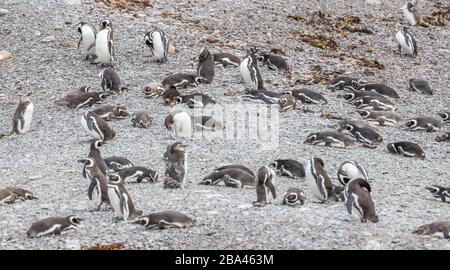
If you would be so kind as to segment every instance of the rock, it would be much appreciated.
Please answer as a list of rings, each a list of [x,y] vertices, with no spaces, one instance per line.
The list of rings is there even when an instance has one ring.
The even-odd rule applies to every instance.
[[[42,42],[47,43],[55,41],[55,37],[53,36],[48,36],[42,40]]]
[[[176,51],[175,47],[170,43],[169,42],[168,48],[168,52],[171,53],[175,53]]]
[[[8,59],[12,57],[11,53],[10,53],[6,51],[0,51],[0,62]]]
[[[367,243],[366,248],[364,249],[371,250],[378,250],[382,249],[382,247],[380,243],[378,241],[374,240],[369,240]]]
[[[0,16],[3,16],[8,14],[9,12],[9,10],[5,9],[0,9]]]
[[[67,239],[64,244],[64,249],[71,250],[81,250],[81,245],[79,240],[73,239]]]

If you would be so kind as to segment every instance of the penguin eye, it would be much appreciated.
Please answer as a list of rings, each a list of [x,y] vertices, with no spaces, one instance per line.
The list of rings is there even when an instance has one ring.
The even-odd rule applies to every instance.
[[[354,128],[353,127],[352,125],[345,125],[345,128],[350,131]]]

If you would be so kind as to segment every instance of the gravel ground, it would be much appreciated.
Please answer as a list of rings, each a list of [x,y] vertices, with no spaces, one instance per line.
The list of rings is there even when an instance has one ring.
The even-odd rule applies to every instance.
[[[355,74],[369,81],[387,82],[399,92],[398,112],[405,116],[432,115],[449,107],[449,30],[444,27],[413,28],[420,50],[416,59],[398,57],[394,36],[403,20],[400,9],[404,0],[386,1],[327,1],[323,0],[301,1],[225,1],[159,1],[152,7],[137,12],[123,13],[94,1],[70,1],[4,0],[0,7],[9,10],[8,14],[0,17],[0,48],[12,52],[13,58],[0,64],[0,103],[1,109],[0,130],[9,130],[17,99],[16,80],[23,80],[27,89],[35,91],[32,97],[35,107],[32,129],[28,134],[1,139],[0,148],[0,186],[22,186],[32,191],[41,199],[0,207],[0,249],[59,249],[91,246],[97,243],[124,243],[127,249],[450,249],[450,242],[440,237],[421,237],[411,233],[417,226],[434,221],[449,220],[450,205],[431,197],[424,187],[433,184],[450,185],[448,169],[449,144],[433,142],[437,133],[412,132],[396,127],[380,128],[385,142],[376,149],[358,148],[350,150],[311,146],[302,144],[309,132],[331,128],[337,122],[319,117],[326,111],[345,118],[358,118],[353,109],[319,83],[307,86],[325,95],[330,103],[322,106],[308,106],[316,112],[289,111],[280,115],[279,145],[275,148],[263,148],[260,142],[253,140],[196,140],[188,142],[189,184],[186,190],[164,190],[161,183],[126,185],[136,205],[146,213],[163,210],[177,210],[197,218],[199,225],[189,229],[145,231],[140,227],[124,222],[115,222],[112,211],[91,212],[92,206],[87,199],[87,182],[81,175],[81,165],[75,161],[88,155],[88,138],[78,120],[86,109],[72,110],[54,106],[54,98],[64,92],[86,85],[99,90],[99,67],[82,60],[82,54],[75,48],[79,38],[75,27],[81,20],[97,25],[100,20],[107,17],[113,21],[115,32],[116,69],[129,90],[126,94],[109,99],[106,103],[126,105],[131,112],[145,109],[151,112],[155,122],[149,130],[133,128],[129,119],[110,122],[117,133],[116,139],[101,148],[104,157],[116,154],[126,156],[137,164],[149,166],[163,175],[164,169],[162,156],[166,146],[174,140],[162,124],[170,108],[162,106],[162,99],[144,99],[141,89],[147,82],[158,81],[175,72],[192,72],[196,69],[195,58],[202,47],[206,46],[213,52],[225,50],[244,57],[244,48],[254,44],[264,49],[282,48],[293,70],[292,78],[286,78],[263,67],[261,71],[269,90],[282,90],[295,87],[293,82],[316,75],[318,64],[324,71]],[[339,165],[345,160],[354,159],[365,165],[372,180],[372,196],[380,219],[380,223],[360,223],[356,217],[350,217],[341,203],[323,205],[315,202],[304,181],[278,177],[276,183],[279,198],[265,208],[252,208],[251,203],[256,199],[255,190],[200,186],[196,184],[214,167],[229,163],[245,164],[255,170],[277,158],[294,158],[304,163],[313,155],[322,157],[329,173],[334,179]],[[361,18],[362,24],[375,31],[374,35],[351,33],[345,36],[334,35],[339,46],[337,51],[317,48],[300,41],[299,32],[325,33],[322,26],[288,19],[288,15],[308,16],[318,9],[332,16],[354,15]],[[60,237],[27,239],[25,233],[33,221],[43,217],[76,214],[84,218],[84,227]],[[244,90],[238,69],[217,67],[213,84],[199,86],[196,90],[209,93],[217,99],[219,104],[233,104],[240,101],[239,97],[230,95]],[[170,54],[168,63],[159,65],[151,57],[149,49],[143,46],[144,33],[156,25],[164,30],[176,48],[176,53]],[[428,155],[423,161],[388,154],[385,144],[399,140],[410,140],[419,143]],[[305,206],[294,208],[281,205],[282,194],[290,187],[301,186],[308,193]],[[425,77],[437,92],[431,97],[407,91],[408,80],[413,77]],[[353,59],[338,57],[344,51],[379,61],[386,69],[364,67]],[[431,13],[434,1],[422,1],[424,14]]]

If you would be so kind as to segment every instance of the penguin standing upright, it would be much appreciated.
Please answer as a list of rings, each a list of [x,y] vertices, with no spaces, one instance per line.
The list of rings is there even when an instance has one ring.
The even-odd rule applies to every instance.
[[[97,206],[96,210],[99,211],[104,202],[110,206],[110,202],[108,194],[108,189],[107,185],[108,181],[107,177],[101,171],[99,167],[94,158],[85,158],[77,161],[83,163],[85,167],[84,172],[86,173],[86,177],[90,182],[88,188],[88,196],[89,200],[95,200],[97,202]]]
[[[351,216],[353,208],[357,211],[360,216],[360,220],[364,223],[368,220],[374,223],[378,223],[379,219],[375,211],[374,204],[370,195],[371,189],[369,184],[366,180],[358,178],[359,179],[354,179],[348,182],[344,191],[345,204],[349,213]]]
[[[108,196],[112,206],[115,212],[118,217],[124,220],[134,219],[140,217],[142,214],[142,210],[136,209],[134,205],[131,197],[124,185],[123,181],[120,176],[116,174],[112,174],[108,183]]]
[[[337,197],[332,183],[330,178],[324,168],[324,163],[322,159],[316,157],[312,157],[309,161],[307,167],[305,171],[306,177],[307,182],[310,189],[314,196],[322,202],[322,203],[330,201],[338,201],[338,197]]]
[[[418,0],[413,0],[408,2],[401,8],[401,9],[405,18],[410,25],[413,26],[417,25],[427,27],[428,25],[424,22],[420,13],[419,8]]]
[[[165,174],[166,178],[164,182],[164,188],[185,188],[187,180],[187,156],[185,147],[181,142],[176,142],[168,146],[164,154],[164,159],[166,163],[166,167]]]
[[[88,158],[93,158],[101,171],[105,176],[108,169],[108,167],[106,163],[101,156],[100,147],[105,144],[105,142],[101,140],[92,140],[91,143]],[[83,177],[87,178],[88,177],[86,173],[86,166],[85,166],[82,173]]]
[[[90,24],[84,22],[80,22],[78,25],[77,29],[80,35],[80,39],[77,46],[77,49],[80,49],[80,46],[82,46],[86,61],[90,58],[95,58],[96,56],[95,41],[96,43],[96,29]]]
[[[148,45],[152,53],[155,57],[158,63],[163,63],[167,62],[167,58],[169,43],[168,39],[163,31],[158,29],[155,29],[151,31],[146,33],[144,40],[146,45]]]
[[[97,57],[94,62],[99,63],[106,65],[112,66],[114,61],[113,37],[113,31],[111,22],[108,20],[103,20],[100,24],[101,31],[97,33],[95,45],[96,55]]]
[[[165,119],[164,125],[168,130],[172,130],[172,135],[176,137],[187,138],[193,137],[192,136],[194,131],[193,128],[193,120],[191,116],[186,112],[182,111],[174,111],[169,114]]]
[[[264,87],[262,78],[258,66],[256,53],[259,51],[254,47],[252,47],[245,58],[241,62],[240,67],[240,71],[242,78],[248,89],[253,90],[264,90]]]
[[[214,69],[214,58],[212,54],[205,48],[203,48],[200,53],[198,58],[197,75],[197,76],[201,77],[205,79],[205,83],[211,83],[213,79],[215,74]]]
[[[274,199],[276,199],[276,190],[274,185],[274,181],[275,173],[269,166],[263,166],[258,170],[256,182],[256,191],[257,199],[254,203],[253,201],[253,206],[261,207],[262,206],[266,205],[268,202],[269,196],[269,192],[271,193]]]
[[[15,133],[18,134],[23,134],[29,131],[31,127],[31,125],[33,114],[34,106],[29,97],[32,93],[33,92],[30,92],[24,95],[22,94],[21,93],[18,106],[13,117],[13,125],[12,129],[11,134]]]
[[[402,49],[406,54],[411,55],[415,57],[417,56],[417,46],[416,41],[413,35],[409,32],[407,27],[402,27],[402,29],[396,33],[396,38],[399,43],[398,49],[400,54],[401,54]]]

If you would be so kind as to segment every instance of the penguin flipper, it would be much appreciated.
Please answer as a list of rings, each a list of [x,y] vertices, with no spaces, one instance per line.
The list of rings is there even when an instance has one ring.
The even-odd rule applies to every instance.
[[[276,191],[275,187],[272,182],[271,180],[270,180],[266,182],[266,184],[270,191],[273,197],[273,199],[276,199]]]
[[[126,194],[122,194],[122,196],[120,196],[120,209],[123,216],[123,219],[126,220],[128,219],[130,211],[129,212],[128,197]]]
[[[325,178],[321,175],[319,175],[316,179],[316,183],[318,187],[319,191],[324,198],[327,198],[327,193],[325,185]]]
[[[348,195],[345,202],[347,209],[348,212],[351,216],[353,207],[354,199],[354,198],[350,193],[349,196]]]
[[[83,39],[82,36],[81,36],[77,46],[77,50],[79,50],[80,46],[81,43]]]
[[[88,188],[88,196],[89,200],[92,200],[92,195],[97,185],[97,181],[95,181],[91,180],[91,182]]]

